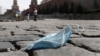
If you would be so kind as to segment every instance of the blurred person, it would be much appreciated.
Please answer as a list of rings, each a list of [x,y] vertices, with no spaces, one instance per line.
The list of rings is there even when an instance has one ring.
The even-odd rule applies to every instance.
[[[30,18],[30,14],[28,14],[27,17],[27,22],[29,22]]]
[[[35,7],[34,9],[34,21],[37,21],[37,16],[38,12],[37,14],[38,11]]]

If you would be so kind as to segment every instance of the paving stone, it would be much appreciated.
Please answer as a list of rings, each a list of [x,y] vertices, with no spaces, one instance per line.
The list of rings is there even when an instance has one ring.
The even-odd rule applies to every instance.
[[[20,47],[21,48],[19,49],[24,48],[29,44],[33,42],[34,41],[20,41],[16,42],[16,45]]]
[[[72,34],[82,34],[80,33],[84,32],[77,29],[72,29]]]
[[[61,26],[56,26],[57,29],[63,29],[65,27]]]
[[[64,25],[60,24],[55,26],[57,27],[55,28],[62,29],[67,26],[65,25],[67,24],[62,24]]]
[[[32,31],[26,31],[22,29],[17,29],[15,30],[8,30],[9,32],[13,32],[14,35],[43,35],[43,33],[42,32]]]
[[[45,34],[56,33],[57,33],[61,30],[56,30],[44,29],[39,29],[39,31]]]
[[[11,41],[33,41],[38,39],[41,38],[35,35],[19,35],[17,36],[12,36],[4,37],[0,37],[0,41],[4,42]]]
[[[3,26],[2,24],[2,29],[8,30],[11,29],[16,29],[18,28],[14,25],[4,24]]]
[[[24,30],[29,31],[34,31],[38,30],[38,27],[34,26],[32,26],[28,29],[24,29]]]
[[[15,27],[4,27],[2,29],[8,30],[15,29],[19,29]]]
[[[59,33],[61,31],[44,31],[45,33],[45,35],[56,33]]]
[[[81,35],[76,34],[72,34],[71,37],[72,38],[81,38]]]
[[[28,31],[26,32],[30,34],[28,35],[44,35],[44,33],[36,31]]]
[[[84,28],[87,29],[96,30],[100,30],[100,26],[94,25],[85,25]]]
[[[100,37],[100,31],[96,30],[95,31],[93,30],[89,31],[91,30],[87,31],[89,30],[86,31],[81,34],[86,37]]]
[[[0,56],[27,56],[29,55],[25,52],[20,51],[17,51],[13,52],[6,52],[0,53]]]
[[[5,31],[9,31],[11,33],[12,31],[14,35],[26,35],[30,34],[26,31],[22,29],[10,29]]]
[[[91,52],[81,48],[73,46],[67,46],[69,47],[65,46],[67,47],[63,47],[56,49],[51,49],[39,50],[35,51],[36,55],[37,56],[97,56],[95,55],[99,56],[100,54]]]
[[[54,25],[49,25],[51,24],[47,25],[49,24],[44,24],[46,25],[38,26],[38,29],[57,29],[56,26],[57,25],[52,24]]]
[[[0,52],[7,51],[8,48],[12,49],[10,50],[15,50],[15,48],[11,43],[7,42],[0,42]]]
[[[100,52],[100,38],[72,38],[70,39],[71,43],[72,43],[76,45],[86,49],[94,52]]]
[[[10,32],[8,31],[0,31],[0,37],[4,37],[11,36]]]
[[[4,26],[0,25],[0,31],[6,30],[6,28],[4,28],[2,27]]]
[[[20,29],[30,29],[31,27],[32,26],[27,24],[25,25],[18,25]]]
[[[45,29],[38,29],[41,31],[57,31],[53,29],[48,29],[44,28]]]

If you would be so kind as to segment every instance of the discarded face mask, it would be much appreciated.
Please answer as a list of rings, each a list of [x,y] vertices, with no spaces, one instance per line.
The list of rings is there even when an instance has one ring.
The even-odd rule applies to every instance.
[[[69,25],[65,27],[62,31],[58,33],[54,33],[46,36],[38,40],[31,43],[27,45],[26,50],[30,51],[30,50],[34,51],[33,50],[43,49],[56,48],[60,47],[66,44],[66,43],[69,39],[71,36],[72,32],[71,31],[71,27]]]

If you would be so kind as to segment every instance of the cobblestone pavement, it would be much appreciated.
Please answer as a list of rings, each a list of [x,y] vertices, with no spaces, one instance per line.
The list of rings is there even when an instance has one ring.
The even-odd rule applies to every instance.
[[[99,26],[100,21],[98,20],[67,20],[51,19],[47,19],[43,20],[39,20],[36,22],[35,22],[31,20],[29,22],[25,21],[13,22],[0,22],[0,56],[100,56],[100,37],[99,39],[100,35],[100,24]],[[69,25],[69,23],[72,27],[72,31],[73,33],[71,37],[66,45],[60,48],[54,49],[46,49],[38,50],[30,52],[20,51],[20,49],[26,47],[27,45],[28,44],[34,41],[39,39],[44,36],[51,33],[57,33],[63,29],[66,25]]]

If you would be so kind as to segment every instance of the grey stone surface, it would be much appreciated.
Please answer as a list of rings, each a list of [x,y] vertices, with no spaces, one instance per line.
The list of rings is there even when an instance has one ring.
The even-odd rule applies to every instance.
[[[65,25],[70,24],[78,24],[86,29],[83,30],[85,31],[79,32],[82,33],[81,38],[80,35],[78,33],[77,28],[73,26],[72,29],[75,30],[72,35],[71,41],[68,42],[72,44],[72,45],[68,45],[57,49],[46,49],[38,50],[34,51],[38,54],[35,56],[100,56],[100,47],[99,49],[100,45],[99,44],[100,40],[98,36],[99,34],[100,36],[100,32],[99,33],[100,28],[99,23],[100,25],[100,21],[98,20],[58,20],[52,19],[49,19],[45,20],[39,20],[36,22],[35,22],[31,20],[29,22],[25,21],[9,22],[0,22],[0,26],[1,24],[2,26],[0,30],[0,42],[5,42],[5,41],[9,43],[9,41],[14,42],[13,45],[20,46],[20,48],[23,48],[24,47],[32,41],[34,41],[38,39],[39,39],[41,38],[37,36],[42,34],[45,35],[46,35],[50,33],[56,33],[62,30],[63,27],[64,29]],[[15,55],[20,56],[27,56],[27,52],[26,54],[22,53],[24,54],[19,54],[23,52],[18,52],[14,51],[16,52],[5,52],[7,53],[0,52],[0,56],[17,56]],[[11,31],[14,31],[15,32],[15,36],[9,36],[11,35]],[[8,47],[11,43],[12,46],[11,42],[10,44],[6,44]],[[0,46],[4,46],[2,45],[4,44],[0,45]],[[86,37],[83,37],[84,36],[86,35]],[[93,38],[93,35],[95,37]],[[75,46],[72,46],[73,44]],[[32,56],[31,53],[30,56]],[[92,36],[92,37],[91,37],[88,36]],[[89,37],[90,38],[86,38],[88,37]],[[81,27],[80,28],[81,30]]]
[[[84,31],[84,29],[72,29],[72,34],[74,34],[81,35]]]
[[[100,37],[100,31],[96,30],[88,30],[82,33],[82,35],[86,37]]]
[[[29,55],[25,52],[17,51],[13,52],[8,52],[0,53],[0,56],[27,56]]]
[[[91,25],[85,25],[84,28],[87,29],[96,30],[100,30],[100,26],[93,24]]]
[[[44,33],[36,31],[28,31],[26,32],[30,34],[28,35],[44,35]]]
[[[65,27],[61,25],[60,26],[56,26],[57,29],[63,29]]]
[[[35,35],[19,35],[17,36],[12,36],[4,37],[0,37],[0,41],[4,42],[11,41],[33,41],[38,39],[41,38]]]
[[[3,52],[3,51],[7,51],[8,48],[12,49],[10,50],[15,50],[15,48],[11,43],[7,42],[0,42],[0,51]]]
[[[58,49],[51,49],[39,50],[35,51],[36,55],[37,56],[97,56],[95,55],[99,56],[100,54],[91,52],[81,48],[73,46],[67,46],[69,47],[66,46],[64,47],[62,47]]]
[[[19,41],[15,43],[17,44],[16,45],[20,47],[21,48],[19,49],[24,48],[31,43],[35,41]]]
[[[46,36],[48,34],[58,33],[61,31],[54,31],[50,30],[52,31],[44,31]]]
[[[5,30],[11,33],[12,31],[14,34],[15,35],[26,35],[30,34],[26,31],[22,29],[19,29],[15,28],[17,29],[13,29]]]
[[[57,29],[47,28],[40,28],[39,31],[42,32],[47,33],[45,34],[52,33],[56,33],[60,31],[61,31],[61,29]]]
[[[76,29],[72,29],[72,33],[75,34],[79,34],[80,32]]]
[[[24,30],[29,31],[34,31],[38,30],[38,27],[31,25],[32,26],[28,29],[24,29]]]
[[[28,24],[24,25],[25,24],[21,25],[18,25],[20,29],[30,29],[31,27],[32,26]]]
[[[10,32],[8,31],[0,31],[0,37],[4,37],[11,36]]]
[[[88,50],[95,52],[100,52],[100,38],[74,38],[70,39],[71,43],[75,44],[73,45],[79,46]]]
[[[76,34],[72,34],[71,37],[72,38],[81,38],[81,35]]]
[[[11,26],[7,27],[3,27],[2,29],[8,30],[19,29],[15,27],[16,26],[10,27]]]

